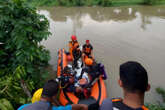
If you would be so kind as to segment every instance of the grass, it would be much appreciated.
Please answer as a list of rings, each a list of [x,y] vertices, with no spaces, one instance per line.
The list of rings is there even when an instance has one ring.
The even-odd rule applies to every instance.
[[[149,109],[150,110],[165,110],[165,90],[159,87],[160,88],[156,88],[156,92],[161,96],[163,101],[162,102],[158,102],[155,104],[146,104],[146,105]]]

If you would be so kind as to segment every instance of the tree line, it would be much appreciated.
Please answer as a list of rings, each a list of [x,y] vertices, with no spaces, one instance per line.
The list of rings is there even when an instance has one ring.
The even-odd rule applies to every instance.
[[[27,0],[27,2],[34,4],[32,5],[45,6],[107,6],[105,7],[119,5],[136,4],[151,5],[157,4],[161,4],[165,3],[165,0]]]

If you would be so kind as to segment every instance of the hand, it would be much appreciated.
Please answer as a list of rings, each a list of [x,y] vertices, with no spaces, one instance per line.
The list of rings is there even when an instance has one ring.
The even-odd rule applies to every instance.
[[[88,110],[88,106],[84,104],[72,104],[72,110]]]

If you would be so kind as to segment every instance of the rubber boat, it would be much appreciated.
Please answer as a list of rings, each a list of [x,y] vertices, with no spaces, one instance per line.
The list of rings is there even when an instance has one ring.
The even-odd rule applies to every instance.
[[[92,87],[91,88],[91,93],[88,99],[79,99],[74,93],[68,92],[63,89],[62,88],[60,92],[59,99],[60,103],[65,106],[65,105],[70,104],[86,104],[88,105],[96,102],[100,102],[98,103],[101,104],[103,100],[107,97],[106,87],[104,81],[105,78],[106,80],[106,75],[104,72],[104,78],[103,76],[99,76],[98,80],[95,82],[94,83]],[[57,73],[57,77],[60,77],[62,75],[63,71],[63,70],[68,64],[67,57],[67,53],[64,49],[60,49],[58,52],[58,56]],[[78,70],[76,71],[81,71],[81,67],[80,70]]]

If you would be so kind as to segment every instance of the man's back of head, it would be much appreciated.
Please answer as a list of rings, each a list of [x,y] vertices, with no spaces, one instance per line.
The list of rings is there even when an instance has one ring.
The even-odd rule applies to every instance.
[[[104,100],[100,108],[100,110],[114,110],[112,109],[120,110],[148,110],[144,105],[144,96],[145,91],[148,91],[150,87],[148,83],[148,77],[147,72],[141,64],[137,62],[131,61],[124,63],[120,65],[120,75],[119,84],[122,89],[123,89],[124,97],[123,99],[119,98],[112,99],[110,100],[108,99]]]
[[[120,65],[120,80],[122,81],[122,85],[125,90],[132,93],[138,92],[139,93],[145,93],[143,92],[147,91],[148,83],[148,78],[147,71],[145,69],[140,63],[132,61],[128,61],[130,62],[127,62],[123,64]]]
[[[54,80],[50,80],[44,84],[43,88],[42,97],[46,97],[51,98],[51,97],[56,95],[59,89],[59,87],[58,83]]]
[[[44,84],[42,94],[40,99],[39,100],[39,101],[34,102],[36,103],[22,105],[18,110],[48,110],[52,108],[51,103],[53,103],[56,98],[59,88],[59,87],[58,83],[54,80],[50,80],[48,81]]]

